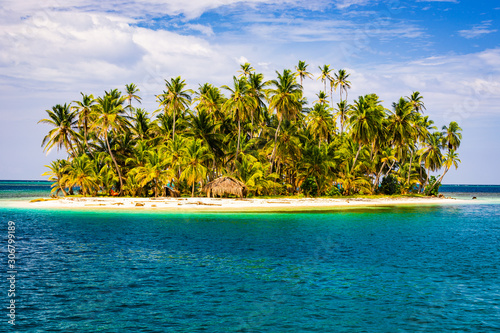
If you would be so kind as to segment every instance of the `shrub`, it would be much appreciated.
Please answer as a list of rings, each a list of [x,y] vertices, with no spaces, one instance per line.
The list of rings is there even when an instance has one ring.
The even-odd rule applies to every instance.
[[[315,177],[310,176],[304,180],[301,186],[302,191],[303,191],[306,196],[317,196],[317,192],[318,190]]]
[[[337,186],[333,186],[333,187],[327,190],[326,195],[329,196],[341,196],[342,194],[340,190],[339,190]]]
[[[379,189],[380,193],[388,195],[392,195],[398,193],[400,193],[400,185],[396,177],[390,174],[390,175],[386,176],[382,181]]]

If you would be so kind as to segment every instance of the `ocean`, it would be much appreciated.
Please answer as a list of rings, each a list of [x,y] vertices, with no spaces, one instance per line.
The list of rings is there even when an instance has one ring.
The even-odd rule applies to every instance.
[[[444,195],[470,199],[466,204],[414,207],[388,207],[296,213],[179,213],[113,210],[107,211],[35,209],[18,208],[11,202],[49,195],[50,186],[48,182],[0,181],[0,224],[2,268],[1,314],[0,332],[195,332],[494,332],[500,330],[500,186],[442,186]]]

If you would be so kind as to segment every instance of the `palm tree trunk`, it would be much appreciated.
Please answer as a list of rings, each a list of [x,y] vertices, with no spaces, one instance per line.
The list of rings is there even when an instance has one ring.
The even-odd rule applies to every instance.
[[[194,197],[194,193],[195,183],[193,180],[192,189],[192,197]]]
[[[413,150],[411,150],[410,159],[408,174],[407,182],[409,186],[410,184],[410,179],[411,171],[413,156]]]
[[[430,167],[427,171],[427,176],[423,186],[424,192],[425,190],[425,186],[427,185],[430,175]]]
[[[240,145],[240,132],[241,128],[240,123],[240,119],[238,116],[238,137],[237,144],[236,155],[235,160],[239,159],[238,158],[238,156]]]
[[[122,175],[116,160],[113,154],[112,153],[109,142],[107,132],[105,132],[105,137],[108,148],[108,151],[114,163],[119,177],[120,185],[119,195],[121,196],[123,192],[123,184]]]
[[[445,168],[445,170],[443,174],[432,186],[429,190],[430,192],[439,182],[440,184],[445,175],[449,170],[449,168]]]
[[[270,172],[272,172],[274,163],[275,155],[276,151],[277,141],[278,134],[282,121],[283,118],[280,118],[278,126],[275,133],[275,140],[274,147],[272,152],[271,161],[271,165]]]
[[[172,139],[174,142],[175,138],[175,130],[176,118],[176,114],[174,109],[173,116],[173,134]]]
[[[359,148],[357,152],[351,168],[351,170],[355,171],[354,170],[354,167],[356,163],[359,156],[361,150],[363,146],[360,144],[359,143]]]
[[[387,161],[385,161],[381,167],[378,173],[377,174],[374,184],[372,188],[372,193],[374,192],[376,187],[378,186],[379,179],[383,170],[383,169],[385,166]]]

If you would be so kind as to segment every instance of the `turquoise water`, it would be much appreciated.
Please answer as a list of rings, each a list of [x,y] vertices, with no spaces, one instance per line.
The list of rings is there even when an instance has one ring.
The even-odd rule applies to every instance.
[[[10,329],[6,310],[0,327],[19,332],[357,332],[491,332],[500,331],[500,206],[492,203],[440,206],[386,208],[294,214],[219,214],[124,212],[95,212],[79,210],[41,210],[13,208],[0,199],[0,221],[2,240],[2,265],[6,266],[7,255],[6,246],[8,221],[15,221],[17,242],[16,313],[16,329]],[[7,308],[9,299],[4,291],[2,310]],[[18,184],[17,197],[23,197],[22,184]],[[25,191],[29,197],[38,191],[31,187]],[[7,278],[3,267],[2,280]]]

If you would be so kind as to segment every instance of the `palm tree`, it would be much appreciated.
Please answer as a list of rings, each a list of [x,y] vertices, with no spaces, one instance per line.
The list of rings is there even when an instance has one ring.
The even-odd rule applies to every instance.
[[[191,98],[192,90],[188,89],[184,89],[186,85],[185,81],[179,76],[178,77],[169,79],[170,81],[165,80],[167,91],[165,91],[160,95],[158,97],[160,101],[160,105],[164,107],[164,112],[173,115],[173,126],[172,139],[175,140],[175,132],[176,118],[177,114],[181,113],[182,114],[189,106],[191,102]]]
[[[326,93],[326,87],[327,81],[331,82],[333,80],[330,74],[332,70],[332,69],[328,68],[331,66],[329,65],[324,65],[323,67],[319,66],[317,67],[319,68],[321,72],[319,77],[317,78],[320,80],[324,83],[324,90]]]
[[[351,136],[353,141],[357,143],[359,147],[351,167],[353,171],[360,152],[364,145],[372,144],[375,139],[380,136],[383,129],[384,110],[379,101],[377,95],[367,95],[365,96],[360,96],[355,102],[350,111],[349,123],[351,130]]]
[[[437,132],[429,135],[427,140],[422,148],[417,152],[420,156],[420,163],[424,162],[424,166],[427,172],[427,178],[425,182],[422,187],[424,188],[428,181],[430,175],[430,171],[435,171],[441,168],[442,164],[442,155],[441,151],[442,145],[442,137],[441,133]]]
[[[220,120],[223,116],[222,112],[221,112],[225,99],[220,90],[216,87],[207,83],[200,86],[196,94],[196,98],[193,100],[199,104],[195,107],[199,110],[203,109],[207,110],[208,114],[212,117],[214,121]]]
[[[318,97],[318,100],[314,101],[313,104],[319,103],[320,104],[324,105],[329,104],[329,101],[327,100],[328,96],[325,91],[319,91],[319,93],[315,95]]]
[[[269,102],[269,108],[271,111],[275,111],[279,122],[275,132],[274,146],[271,158],[271,172],[273,167],[276,150],[276,147],[278,135],[283,119],[288,120],[294,120],[301,111],[302,107],[301,98],[302,100],[302,91],[301,86],[297,84],[295,77],[290,70],[284,70],[282,74],[277,71],[278,79],[270,81],[270,85],[274,87],[267,91]]]
[[[147,184],[151,184],[152,188],[153,188],[155,197],[157,197],[164,186],[167,185],[173,174],[173,170],[168,168],[168,159],[164,150],[165,149],[160,149],[154,148],[147,151],[145,165],[137,167],[136,174],[136,178],[139,184],[144,187]]]
[[[124,98],[118,95],[112,90],[111,93],[106,93],[104,97],[98,97],[96,106],[94,110],[92,130],[94,130],[98,136],[103,136],[108,150],[108,152],[114,163],[120,182],[120,196],[123,192],[123,177],[120,168],[112,151],[109,139],[109,133],[110,131],[118,133],[127,125],[123,106]]]
[[[409,96],[406,97],[412,106],[415,113],[423,113],[423,109],[424,111],[426,109],[423,100],[423,96],[420,95],[420,92],[416,91]]]
[[[242,73],[238,76],[240,77],[244,76],[244,77],[248,78],[253,71],[255,71],[253,67],[252,67],[250,63],[247,62],[243,64],[240,64],[240,68],[242,68],[237,72],[241,72]]]
[[[259,74],[251,73],[248,78],[249,88],[249,94],[255,101],[255,107],[250,109],[251,129],[250,133],[250,137],[253,137],[253,127],[256,116],[259,122],[262,116],[262,111],[266,106],[264,102],[265,98],[265,94],[264,91],[265,87],[269,84],[267,81],[264,81],[264,76],[260,72]]]
[[[441,176],[434,184],[429,190],[430,191],[431,191],[433,187],[442,182],[442,180],[446,174],[451,168],[453,166],[454,166],[456,170],[458,167],[458,163],[462,162],[458,158],[458,154],[452,149],[453,150],[448,150],[448,151],[444,159],[443,166],[444,164],[445,169],[444,173]]]
[[[342,91],[345,91],[346,95],[346,101],[347,99],[347,89],[351,89],[351,82],[347,80],[350,75],[349,73],[348,75],[345,69],[339,69],[338,73],[335,73],[335,77],[333,81],[335,89],[339,88],[340,98],[339,102],[343,102],[342,95]]]
[[[443,142],[447,147],[449,151],[458,149],[460,145],[462,137],[462,134],[459,132],[463,130],[459,126],[455,121],[451,121],[453,122],[450,122],[449,126],[444,126],[442,127],[443,133]]]
[[[50,165],[44,165],[51,170],[42,174],[42,176],[49,176],[48,180],[53,181],[51,193],[56,192],[56,196],[60,190],[65,197],[67,194],[65,188],[67,187],[65,183],[65,177],[68,164],[67,160],[56,159],[58,160],[52,161]]]
[[[340,122],[341,132],[342,135],[344,131],[344,126],[346,119],[346,114],[348,113],[349,105],[348,105],[346,100],[342,100],[341,102],[337,103],[337,107],[336,109],[337,111],[335,115],[339,118]]]
[[[77,115],[75,111],[71,111],[70,105],[65,104],[63,105],[57,104],[50,110],[45,110],[48,114],[49,118],[42,119],[37,123],[45,123],[53,126],[54,127],[44,138],[41,146],[45,146],[44,150],[48,154],[52,149],[55,146],[58,150],[64,147],[68,153],[74,156],[76,155],[72,145],[72,139],[77,136],[74,130],[77,123]]]
[[[175,171],[172,177],[174,182],[174,184],[179,183],[184,159],[186,154],[185,147],[189,141],[187,139],[181,136],[177,136],[174,140],[168,140],[166,145],[167,149],[167,156],[169,156],[168,161],[171,168]]]
[[[191,112],[188,120],[191,131],[185,134],[187,136],[191,136],[197,139],[201,139],[214,155],[212,171],[214,175],[217,174],[216,169],[216,163],[223,158],[224,153],[223,146],[223,135],[219,132],[220,123],[214,121],[205,109],[201,109],[196,114]]]
[[[299,60],[298,64],[299,65],[295,66],[297,76],[300,77],[300,84],[303,88],[303,79],[307,77],[310,78],[312,78],[312,74],[307,71],[308,64],[304,61]]]
[[[131,109],[131,104],[133,99],[140,103],[141,103],[141,97],[140,97],[137,95],[136,95],[140,90],[134,83],[130,83],[125,85],[126,91],[126,99],[128,103],[128,108]]]
[[[236,159],[240,148],[241,124],[241,120],[245,119],[249,112],[249,110],[254,109],[258,105],[256,99],[252,98],[250,94],[250,86],[245,78],[241,78],[239,79],[233,76],[233,89],[225,85],[221,87],[227,90],[231,93],[230,98],[225,102],[223,106],[223,110],[229,111],[232,116],[233,120],[237,121],[238,127],[237,147],[236,152]]]
[[[188,185],[192,185],[192,197],[194,197],[194,191],[196,182],[203,180],[206,176],[207,172],[207,167],[205,166],[205,162],[212,157],[207,148],[200,139],[190,140],[185,150],[184,170],[182,171],[180,179],[183,180],[187,180]]]
[[[414,125],[415,114],[413,113],[414,109],[412,103],[401,97],[398,103],[393,103],[393,113],[388,118],[388,129],[390,137],[392,137],[392,144],[397,146],[401,149],[404,147],[408,147],[410,151],[410,168],[408,174],[408,182],[409,184],[411,173],[411,168],[413,156],[413,146],[418,134]]]
[[[322,104],[315,104],[312,111],[308,114],[307,118],[308,122],[307,128],[318,140],[318,146],[321,147],[321,142],[327,140],[335,126],[332,116],[327,108]]]
[[[97,188],[96,178],[96,174],[94,173],[93,160],[90,159],[88,155],[82,155],[73,159],[67,167],[67,171],[64,177],[64,181],[67,185],[69,187],[79,186],[83,197],[90,193]]]
[[[372,191],[373,192],[378,188],[380,176],[381,176],[384,169],[389,163],[391,163],[391,167],[389,169],[389,173],[392,168],[392,167],[397,160],[395,156],[394,149],[390,148],[392,147],[387,147],[387,148],[381,151],[380,158],[380,162],[382,162],[382,164],[376,176],[375,180],[373,184]]]
[[[81,92],[82,97],[82,101],[73,101],[78,106],[72,107],[77,111],[78,117],[78,125],[82,127],[83,125],[84,133],[84,138],[85,146],[88,147],[88,126],[91,121],[90,116],[91,118],[92,109],[95,104],[95,100],[93,95],[86,95]]]
[[[343,191],[345,195],[350,195],[354,192],[362,191],[369,193],[370,191],[370,183],[364,176],[357,174],[356,169],[351,169],[349,165],[350,164],[346,164],[342,170],[338,173],[337,183],[342,186]]]

